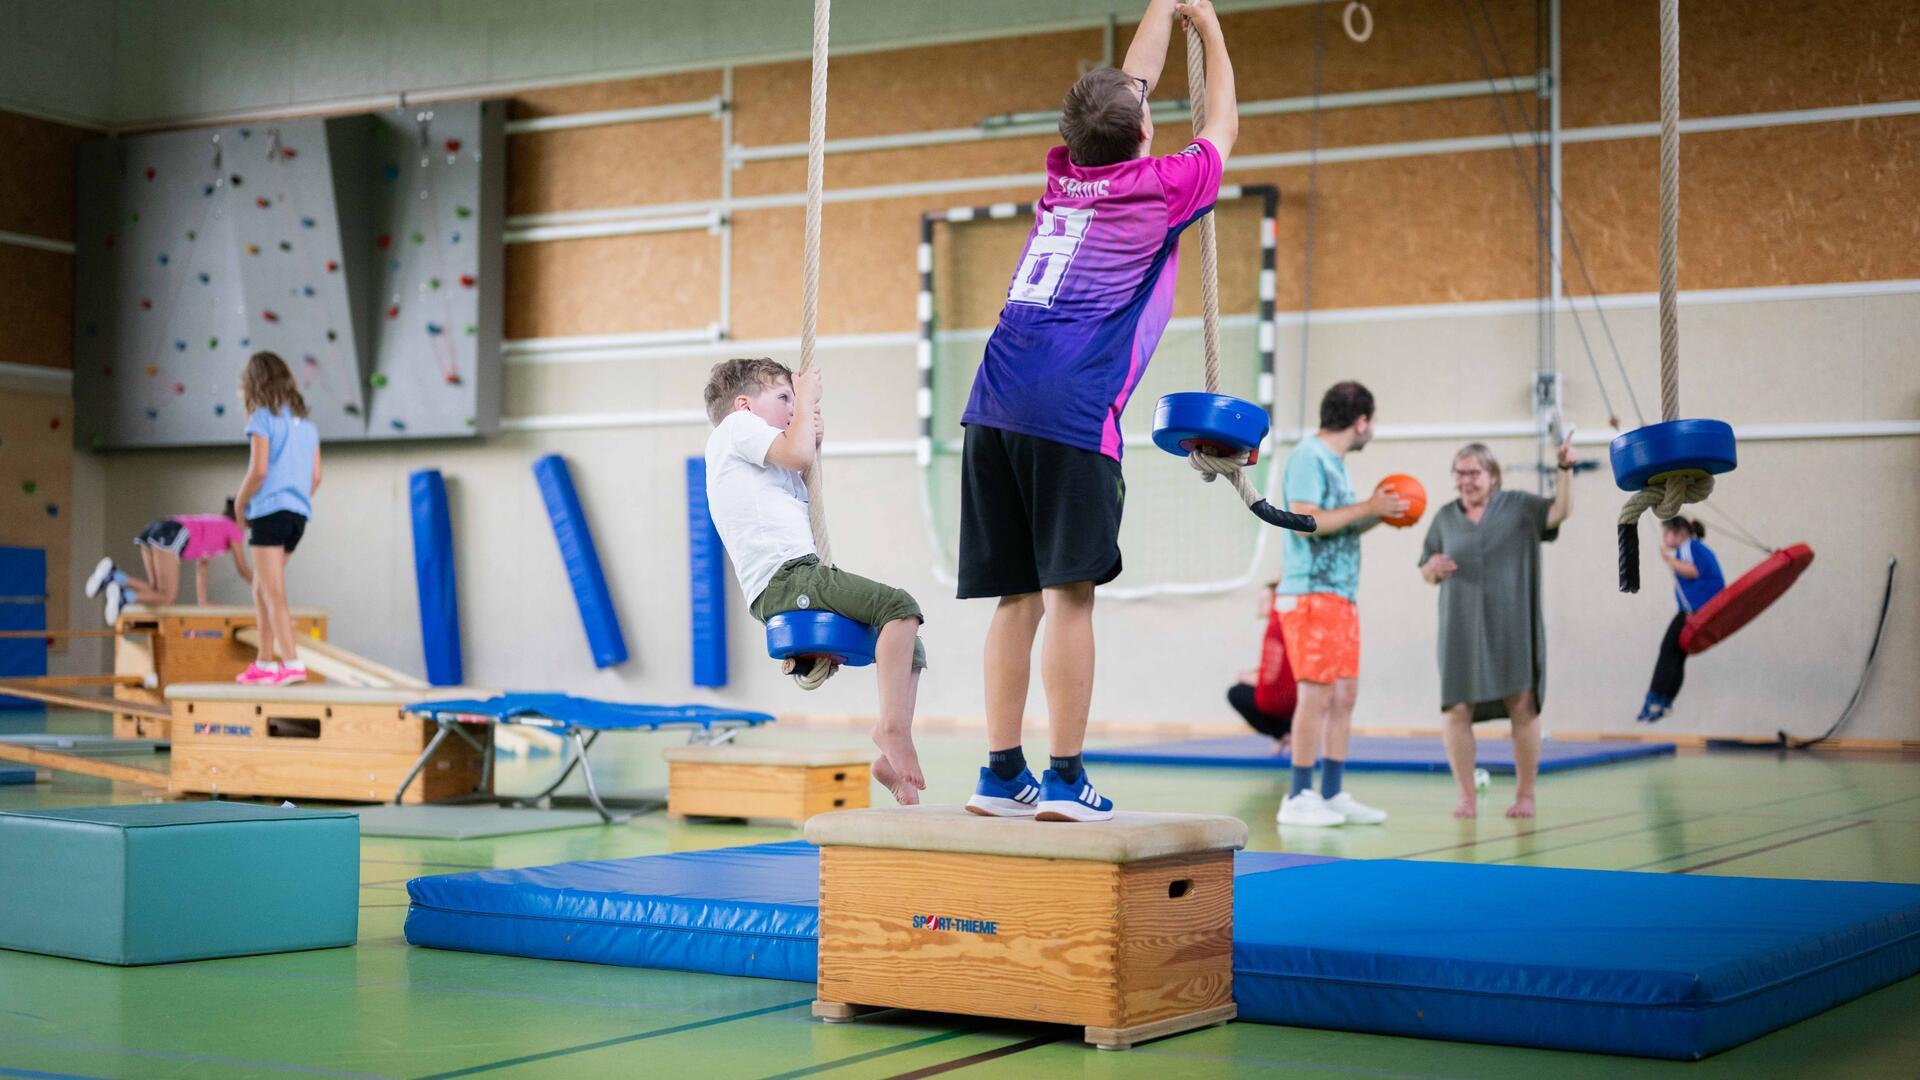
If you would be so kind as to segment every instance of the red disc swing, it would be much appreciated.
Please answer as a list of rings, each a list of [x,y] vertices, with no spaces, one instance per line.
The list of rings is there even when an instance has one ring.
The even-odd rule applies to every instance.
[[[1700,653],[1736,632],[1761,613],[1790,588],[1813,561],[1814,553],[1807,544],[1798,543],[1774,551],[1693,613],[1684,624],[1679,641],[1681,649],[1689,655]]]

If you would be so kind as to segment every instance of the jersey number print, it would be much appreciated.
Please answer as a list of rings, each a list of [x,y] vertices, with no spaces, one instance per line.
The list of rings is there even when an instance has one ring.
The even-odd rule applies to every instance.
[[[1087,208],[1041,211],[1040,221],[1008,293],[1008,302],[1051,307],[1055,296],[1094,215],[1094,210]]]

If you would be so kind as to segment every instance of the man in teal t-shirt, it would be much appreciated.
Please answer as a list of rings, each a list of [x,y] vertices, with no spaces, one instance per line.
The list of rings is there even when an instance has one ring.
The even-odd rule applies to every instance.
[[[1298,702],[1293,721],[1291,786],[1278,815],[1279,825],[1323,826],[1382,823],[1387,814],[1360,802],[1342,788],[1352,710],[1356,699],[1359,656],[1357,589],[1360,563],[1359,536],[1384,518],[1405,512],[1408,503],[1390,492],[1377,491],[1368,500],[1357,500],[1344,463],[1345,454],[1364,448],[1373,435],[1374,398],[1362,384],[1349,381],[1335,384],[1322,399],[1320,431],[1302,440],[1289,455],[1284,469],[1283,501],[1289,510],[1317,518],[1316,533],[1285,533],[1283,574],[1275,597],[1287,656],[1298,682]],[[1321,790],[1311,787],[1316,761],[1323,759]]]

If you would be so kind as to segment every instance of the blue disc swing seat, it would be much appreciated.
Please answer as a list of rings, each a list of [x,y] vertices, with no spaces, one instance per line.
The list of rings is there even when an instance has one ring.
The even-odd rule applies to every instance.
[[[1610,462],[1617,487],[1632,494],[1678,481],[1687,482],[1733,471],[1737,465],[1736,441],[1730,424],[1713,419],[1681,419],[1646,425],[1615,437],[1610,446]],[[1637,521],[1639,512],[1629,500],[1632,517],[1617,524],[1619,585],[1622,592],[1637,592],[1640,584]]]
[[[1266,410],[1259,405],[1224,394],[1201,392],[1182,392],[1162,396],[1155,410],[1153,440],[1161,449],[1182,458],[1196,450],[1223,457],[1247,455],[1246,464],[1256,462],[1257,448],[1270,430]]]
[[[828,611],[796,610],[774,614],[766,623],[768,651],[772,658],[780,660],[798,659],[810,657],[823,658],[839,666],[859,667],[873,664],[878,630],[856,620]]]

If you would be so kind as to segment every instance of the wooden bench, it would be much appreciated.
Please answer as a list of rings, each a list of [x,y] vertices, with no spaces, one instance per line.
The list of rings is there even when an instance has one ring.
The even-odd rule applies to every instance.
[[[922,806],[830,812],[810,819],[804,834],[821,849],[817,1019],[845,1022],[867,1008],[903,1008],[1083,1026],[1086,1040],[1106,1050],[1230,1020],[1236,1015],[1232,997],[1233,851],[1245,845],[1247,826],[1229,817],[1120,812],[1108,823],[1066,823],[974,816],[958,806]]]

